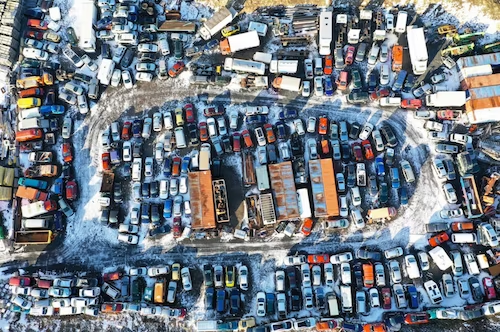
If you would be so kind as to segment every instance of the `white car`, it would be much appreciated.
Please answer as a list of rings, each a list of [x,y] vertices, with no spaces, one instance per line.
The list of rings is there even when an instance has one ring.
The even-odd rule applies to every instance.
[[[467,135],[455,133],[454,133],[449,136],[450,143],[451,142],[460,144],[465,145],[468,143],[472,142],[472,137]]]
[[[389,249],[384,251],[384,255],[386,259],[391,259],[399,257],[403,255],[403,249],[400,247],[394,247],[396,248]]]
[[[315,117],[309,117],[307,123],[307,132],[312,133],[314,133],[316,130],[316,121],[317,121]]]
[[[305,59],[304,62],[304,66],[305,78],[308,79],[312,79],[314,76],[313,67],[313,63],[312,59]]]
[[[386,30],[390,32],[392,32],[394,29],[394,15],[389,13],[388,12],[385,16],[386,26]]]
[[[375,276],[376,280],[376,284],[378,287],[382,287],[386,286],[385,274],[385,270],[383,264],[381,263],[375,263],[374,268]]]
[[[151,82],[153,78],[153,74],[148,72],[137,72],[135,75],[135,79],[138,81]]]
[[[40,50],[32,48],[23,48],[23,50],[22,52],[24,57],[30,59],[45,61],[47,61],[49,57],[49,55],[47,52]]]
[[[121,71],[119,69],[115,69],[113,72],[111,80],[111,86],[116,87],[118,87],[120,83],[121,79]]]
[[[160,199],[168,199],[169,194],[168,190],[168,186],[169,184],[168,180],[162,179],[164,180],[160,180],[160,187],[159,191],[160,191],[159,195]]]
[[[334,283],[334,272],[333,265],[330,263],[325,263],[323,266],[324,271],[324,275],[325,285],[328,287],[333,287]]]
[[[443,299],[441,295],[441,293],[438,286],[433,280],[430,280],[424,283],[424,287],[433,305],[434,304],[439,304]]]
[[[404,258],[406,270],[410,279],[415,279],[420,278],[420,273],[417,262],[414,256],[415,255],[408,255]]]
[[[319,76],[315,76],[317,77],[314,77],[314,91],[316,96],[323,96],[324,92],[323,85],[323,81],[322,77]]]
[[[158,45],[150,43],[142,43],[138,45],[138,52],[149,53],[154,53],[158,52],[159,48]]]
[[[257,316],[260,317],[265,317],[266,313],[266,296],[264,292],[259,292],[256,294],[257,304]]]
[[[216,121],[213,117],[211,117],[206,120],[209,137],[212,138],[218,136],[217,131]]]
[[[452,185],[453,184],[447,183],[442,186],[447,202],[451,204],[456,204],[458,200],[456,192]]]
[[[84,297],[95,298],[99,296],[101,292],[101,289],[98,287],[88,287],[80,289],[79,290],[79,295],[80,297]]]
[[[500,313],[500,302],[489,302],[491,303],[487,303],[483,304],[482,309],[483,314],[487,316],[494,315]]]
[[[294,123],[295,130],[298,135],[305,135],[305,132],[303,124],[301,119],[297,119],[293,120],[293,125]]]
[[[167,111],[168,112],[163,113],[163,120],[165,129],[169,130],[173,129],[174,125],[173,124],[173,120],[171,112]]]
[[[129,273],[130,276],[144,276],[148,275],[148,269],[145,267],[141,267],[137,268],[130,268]]]
[[[428,254],[425,252],[422,251],[417,253],[418,258],[420,262],[420,267],[422,271],[426,271],[429,270],[430,266]]]
[[[148,117],[144,119],[144,121],[141,136],[142,134],[142,138],[147,139],[145,140],[149,139],[150,135],[151,135],[152,119]]]
[[[452,297],[455,295],[453,279],[451,275],[447,273],[444,273],[442,277],[442,287],[443,293],[445,297]]]
[[[164,150],[163,143],[161,142],[157,142],[155,146],[155,159],[159,165],[163,160],[164,158]]]
[[[364,315],[368,313],[368,308],[366,300],[366,295],[365,291],[361,290],[362,291],[356,291],[355,297],[356,299],[356,305],[357,313]]]
[[[398,261],[394,260],[391,260],[389,263],[389,268],[391,279],[393,282],[394,283],[400,283],[402,280],[401,272],[400,267]]]
[[[440,216],[443,220],[444,219],[461,218],[463,215],[463,210],[461,209],[453,209],[451,210],[444,210],[440,211]]]
[[[145,162],[144,175],[147,179],[148,178],[152,177],[154,172],[153,171],[153,158],[151,157],[147,157],[146,159],[145,157]]]
[[[310,96],[311,92],[311,86],[310,81],[303,81],[302,85],[302,89],[301,92],[302,96],[306,98]]]
[[[170,181],[170,195],[172,196],[176,196],[178,193],[178,187],[177,183],[178,183],[176,178],[171,178]]]
[[[77,105],[80,113],[83,114],[87,114],[89,110],[89,109],[86,96],[85,95],[81,95],[77,97]]]
[[[127,70],[123,70],[121,73],[121,77],[125,88],[129,89],[133,88],[133,82],[129,71]]]
[[[158,132],[162,130],[162,114],[159,112],[155,112],[153,115],[153,131]]]
[[[232,129],[237,129],[238,123],[239,114],[237,110],[232,110],[230,114],[230,126],[228,126]]]
[[[122,233],[118,235],[118,240],[129,244],[138,244],[139,238],[137,235],[129,234],[124,234]]]
[[[385,146],[383,142],[381,134],[379,130],[373,130],[372,133],[373,143],[374,141],[376,151],[379,152],[380,152],[384,151],[385,147]]]
[[[275,273],[275,279],[276,287],[276,291],[281,292],[285,290],[285,272],[282,270],[277,270]]]
[[[12,292],[13,294],[29,296],[32,290],[32,288],[30,287],[16,287],[14,286],[12,290]]]
[[[140,310],[140,314],[146,316],[160,316],[162,312],[162,307],[160,306],[148,306],[146,307],[142,307]]]
[[[181,278],[183,286],[184,291],[188,291],[192,290],[192,285],[190,272],[188,267],[185,267],[181,269]]]
[[[222,266],[220,265],[215,265],[214,268],[214,284],[216,288],[222,288],[224,285],[224,270]]]
[[[318,265],[314,265],[311,270],[312,274],[312,282],[313,286],[320,286],[321,284],[321,267]]]
[[[336,176],[337,184],[337,188],[339,192],[345,192],[346,188],[345,178],[343,173],[337,173]]]
[[[219,116],[221,117],[217,117],[217,122],[219,133],[221,136],[228,135],[224,116]]]
[[[71,306],[71,302],[69,298],[52,298],[51,301],[51,306],[54,308],[58,308],[69,307]]]
[[[249,282],[248,275],[248,268],[244,265],[243,265],[239,267],[238,272],[238,284],[241,290],[248,290],[249,285],[248,282]]]
[[[443,130],[443,124],[435,121],[428,120],[424,123],[424,127],[426,130],[433,131],[442,132]]]
[[[119,233],[123,233],[136,234],[139,232],[139,226],[131,224],[123,224],[123,223],[119,225],[119,230],[118,228]]]
[[[125,141],[123,144],[122,153],[123,157],[123,161],[128,162],[132,161],[132,146],[130,141]]]
[[[180,217],[182,214],[182,207],[183,197],[181,196],[177,196],[174,198],[174,202],[173,213],[174,217]]]
[[[302,283],[303,287],[311,287],[311,272],[309,266],[310,265],[306,263],[301,265]]]
[[[294,256],[286,256],[284,259],[284,265],[286,266],[301,265],[307,262],[306,257],[305,255],[296,255]]]
[[[368,292],[369,294],[370,304],[372,308],[379,308],[380,306],[380,297],[377,288],[373,287],[371,288],[370,288]]]
[[[168,274],[170,272],[170,268],[169,266],[165,266],[163,267],[152,267],[148,269],[148,273],[147,273],[149,277],[156,277]]]
[[[330,260],[331,263],[334,264],[338,264],[352,261],[353,260],[353,256],[351,252],[345,252],[343,253],[342,253],[331,255]]]
[[[347,201],[347,197],[344,195],[340,196],[339,195],[340,203],[340,216],[343,217],[347,217],[349,213],[349,211]]]
[[[313,300],[313,292],[311,287],[304,287],[302,292],[304,300],[304,307],[306,310],[310,310],[313,309],[314,305]]]
[[[359,139],[364,140],[368,139],[368,138],[372,132],[374,128],[374,126],[370,123],[366,123],[359,135]]]
[[[343,284],[347,285],[351,284],[352,280],[351,274],[351,268],[349,263],[345,262],[346,263],[341,263],[340,268],[340,274],[341,280]]]
[[[81,308],[93,305],[97,305],[98,303],[98,299],[96,298],[88,298],[78,297],[74,297],[72,298],[71,299],[71,306],[76,308],[80,307]]]
[[[184,194],[186,194],[188,190],[187,181],[187,176],[182,176],[180,177],[179,188],[179,193]]]
[[[400,284],[394,284],[393,287],[393,294],[396,301],[396,307],[399,309],[403,309],[407,307],[407,303],[404,290],[402,285]]]
[[[41,306],[39,307],[34,307],[30,308],[29,315],[34,316],[52,316],[54,313],[54,308],[50,306]]]

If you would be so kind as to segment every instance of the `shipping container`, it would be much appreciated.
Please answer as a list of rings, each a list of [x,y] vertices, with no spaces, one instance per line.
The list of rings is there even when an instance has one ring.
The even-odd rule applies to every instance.
[[[485,98],[480,99],[468,100],[466,103],[466,113],[468,120],[471,124],[474,124],[500,121],[500,95],[495,97]]]
[[[486,87],[498,85],[500,84],[500,73],[495,74],[487,75],[472,77],[468,77],[461,81],[461,85],[460,86],[461,90],[465,90],[470,89]]]
[[[0,201],[11,201],[12,199],[12,187],[8,187],[0,186]]]
[[[256,167],[255,172],[257,180],[257,186],[260,192],[261,191],[265,191],[270,189],[269,176],[268,172],[267,167],[266,165],[264,165]]]
[[[467,78],[481,76],[490,75],[493,73],[493,69],[491,65],[481,65],[479,66],[471,67],[467,67],[460,69],[459,70],[459,80],[462,81]]]
[[[216,227],[216,223],[213,196],[212,177],[210,171],[201,171],[197,172],[192,172],[188,173],[188,183],[190,196],[191,210],[191,223],[192,229],[208,229]]]
[[[473,56],[463,57],[457,60],[457,65],[460,71],[462,68],[473,67],[485,65],[500,64],[500,53],[492,53],[488,54],[478,55]]]
[[[0,166],[0,174],[1,172],[0,181],[0,185],[9,187],[13,187],[14,183],[15,173],[15,169],[13,168],[6,167]]]
[[[253,73],[259,75],[265,75],[265,65],[264,63],[248,60],[239,59],[231,58],[226,58],[224,62],[224,70],[229,71],[241,72],[246,73]]]
[[[340,215],[337,193],[334,168],[332,159],[328,158],[329,159],[309,160],[309,171],[311,182],[312,196],[313,200],[314,212],[314,217],[335,217]]]
[[[292,163],[289,161],[281,163],[269,165],[268,167],[270,175],[271,187],[273,191],[275,199],[275,206],[277,214],[277,221],[287,220],[297,218],[300,216],[298,206]]]

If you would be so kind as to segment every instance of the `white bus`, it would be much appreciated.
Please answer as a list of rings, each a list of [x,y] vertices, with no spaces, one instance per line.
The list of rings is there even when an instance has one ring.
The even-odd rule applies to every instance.
[[[292,74],[296,73],[298,69],[298,60],[272,60],[270,66],[270,71],[271,73]]]
[[[399,11],[397,18],[397,20],[395,30],[396,33],[404,33],[406,29],[407,21],[407,12],[403,11]]]
[[[419,28],[415,26],[408,26],[407,32],[408,46],[412,66],[413,74],[418,75],[424,74],[427,69],[428,59],[428,53],[426,43],[425,36],[423,28]]]
[[[226,58],[224,64],[224,70],[229,71],[252,73],[259,75],[265,75],[265,64],[260,62],[253,61],[233,58]]]
[[[303,219],[312,217],[311,205],[310,204],[308,189],[303,188],[305,189],[298,189],[297,192],[298,204],[300,216]]]
[[[333,33],[333,27],[332,12],[328,11],[320,12],[319,25],[319,40],[318,44],[319,48],[319,55],[331,55],[331,45]]]

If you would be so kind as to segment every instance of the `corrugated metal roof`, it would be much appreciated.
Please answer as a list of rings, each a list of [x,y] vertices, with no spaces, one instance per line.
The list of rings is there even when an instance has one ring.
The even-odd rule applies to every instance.
[[[194,33],[196,30],[196,26],[194,22],[187,21],[167,20],[158,28],[158,31],[165,31],[170,32],[168,31],[177,32],[183,32]]]
[[[275,200],[276,204],[275,208],[277,213],[277,221],[299,218],[299,212],[298,203],[294,179],[292,165],[290,161],[277,164],[269,165],[269,170],[271,183],[271,187],[274,192]]]
[[[191,210],[191,225],[192,229],[204,229],[215,228],[216,224],[214,206],[212,181],[211,172],[209,171],[202,171],[198,172],[191,172],[187,174],[189,179],[188,183],[190,196]]]
[[[315,217],[320,217],[339,216],[339,211],[337,193],[334,169],[332,159],[322,159],[318,160],[309,160],[309,169],[314,207],[314,213]]]
[[[477,99],[488,98],[498,96],[500,96],[500,85],[495,85],[497,86],[492,86],[477,88],[475,88],[467,90],[469,95],[471,99]]]
[[[457,65],[459,69],[460,69],[468,67],[472,67],[476,66],[494,64],[500,64],[500,53],[489,53],[491,54],[486,54],[473,56],[463,57],[459,59],[458,58]]]
[[[465,78],[461,83],[461,89],[464,90],[476,88],[500,85],[500,73],[489,75],[488,75],[472,77]]]
[[[475,124],[480,123],[495,122],[500,121],[500,96],[495,97],[481,99],[469,100],[466,104],[466,114],[470,123]]]
[[[273,194],[261,194],[260,197],[260,206],[262,218],[262,221],[264,225],[270,225],[275,223],[276,221],[276,217],[272,195]]]

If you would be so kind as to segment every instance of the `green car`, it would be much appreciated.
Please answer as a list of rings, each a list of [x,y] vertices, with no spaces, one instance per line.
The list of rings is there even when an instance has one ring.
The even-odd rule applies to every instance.
[[[368,92],[360,91],[353,91],[355,92],[351,92],[347,97],[347,101],[350,103],[355,104],[362,104],[367,103],[369,99],[369,95]]]
[[[140,277],[138,278],[133,280],[131,290],[132,296],[132,300],[135,301],[140,301],[142,297],[142,292],[143,292],[146,285],[144,278]]]
[[[143,300],[148,302],[152,302],[153,296],[153,288],[151,287],[146,287],[144,291]]]
[[[77,46],[78,42],[78,39],[76,35],[75,31],[72,27],[68,27],[66,30],[66,34],[69,42],[72,46]]]
[[[352,90],[361,90],[363,87],[362,82],[361,75],[358,69],[354,69],[351,71],[352,81]]]

